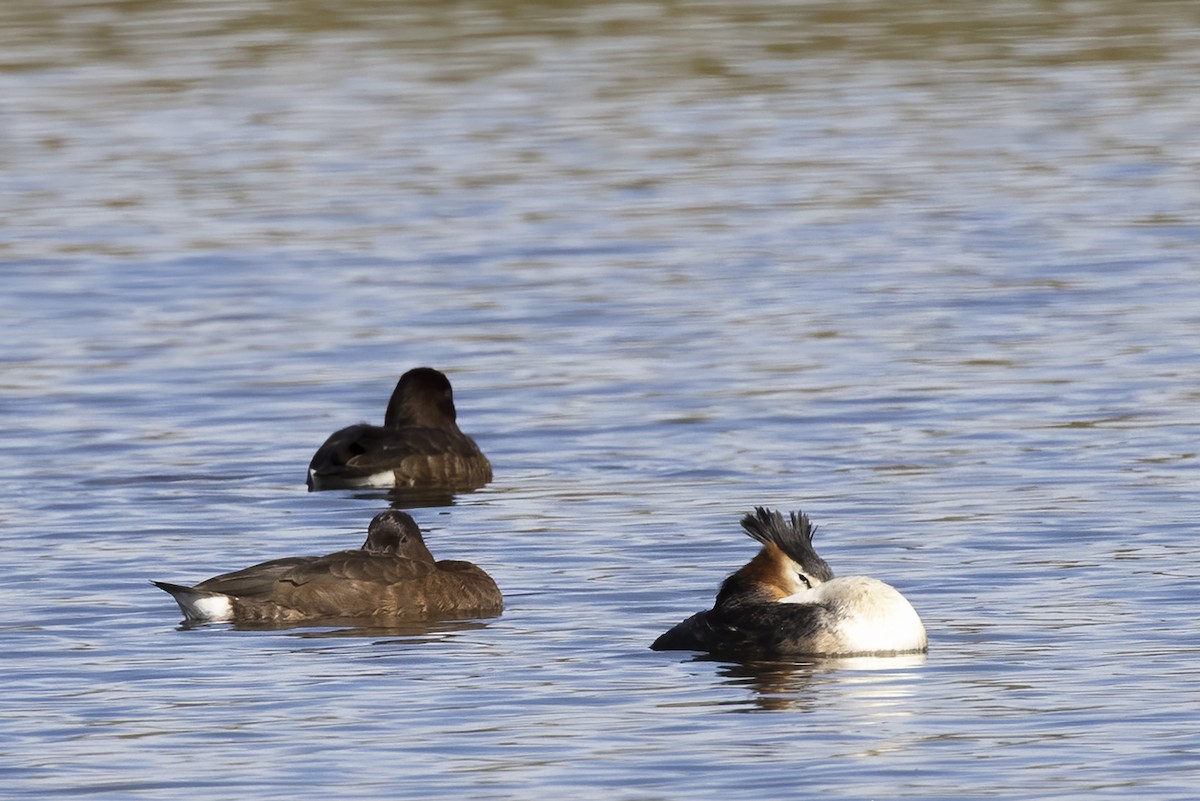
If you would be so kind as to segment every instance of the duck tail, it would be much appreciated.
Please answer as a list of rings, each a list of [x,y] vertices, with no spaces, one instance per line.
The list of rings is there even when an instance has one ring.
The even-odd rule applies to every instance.
[[[172,595],[188,622],[226,622],[233,618],[232,598],[225,594],[200,590],[182,585],[152,580],[151,583]]]

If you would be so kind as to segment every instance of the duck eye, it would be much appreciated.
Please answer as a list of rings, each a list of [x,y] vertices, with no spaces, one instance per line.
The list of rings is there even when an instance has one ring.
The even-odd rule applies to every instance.
[[[796,575],[800,582],[803,583],[806,588],[811,589],[812,585],[808,577],[804,573],[797,571]]]

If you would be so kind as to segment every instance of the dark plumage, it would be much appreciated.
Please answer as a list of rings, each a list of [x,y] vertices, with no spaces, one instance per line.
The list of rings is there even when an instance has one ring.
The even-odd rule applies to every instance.
[[[491,577],[475,564],[459,561],[435,561],[410,515],[391,509],[376,516],[369,525],[367,538],[361,549],[341,551],[322,556],[287,557],[211,578],[191,587],[163,582],[152,582],[175,598],[189,622],[289,622],[325,618],[385,618],[416,620],[493,616],[503,611],[502,595]]]
[[[431,368],[420,367],[407,371],[398,381],[387,407],[383,427],[362,423],[341,429],[330,436],[314,455],[308,468],[307,481],[310,491],[345,488],[390,487],[462,491],[476,489],[492,480],[491,464],[474,441],[460,430],[457,424],[451,384],[444,374]]]

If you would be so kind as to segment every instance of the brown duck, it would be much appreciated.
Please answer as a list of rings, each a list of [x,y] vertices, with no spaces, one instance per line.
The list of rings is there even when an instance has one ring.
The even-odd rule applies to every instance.
[[[308,469],[307,482],[310,491],[348,488],[389,487],[465,491],[484,486],[492,480],[492,469],[489,461],[472,439],[461,431],[457,424],[451,384],[443,373],[429,367],[419,367],[408,371],[398,381],[387,408],[383,426],[361,423],[338,430],[315,452]]]
[[[151,582],[173,596],[189,622],[269,622],[284,623],[324,618],[392,618],[400,621],[495,616],[503,610],[502,595],[492,578],[478,566],[465,561],[435,560],[426,546],[416,522],[404,512],[391,509],[376,516],[369,525],[367,538],[361,549],[336,552],[323,556],[306,556],[277,559],[208,579],[192,587],[157,581]]]

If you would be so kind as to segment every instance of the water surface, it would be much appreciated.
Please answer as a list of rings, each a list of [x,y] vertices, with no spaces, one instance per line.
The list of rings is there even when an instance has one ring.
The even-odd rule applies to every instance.
[[[1199,8],[1188,2],[805,3],[340,3],[238,3],[0,3],[0,535],[6,567],[0,583],[0,782],[16,798],[503,798],[726,799],[823,795],[838,798],[1192,798],[1199,778],[1195,615],[1200,269],[1197,265]],[[444,369],[454,382],[461,424],[492,458],[497,480],[484,490],[413,510],[436,556],[474,560],[498,579],[508,606],[499,619],[398,630],[179,628],[175,605],[146,580],[193,581],[270,558],[356,547],[385,494],[305,491],[303,467],[328,432],[357,420],[380,420],[396,376],[419,363]],[[900,587],[924,616],[932,644],[926,657],[745,665],[648,651],[658,633],[711,602],[721,579],[755,552],[736,519],[757,504],[809,512],[823,553],[838,574],[869,573]]]

